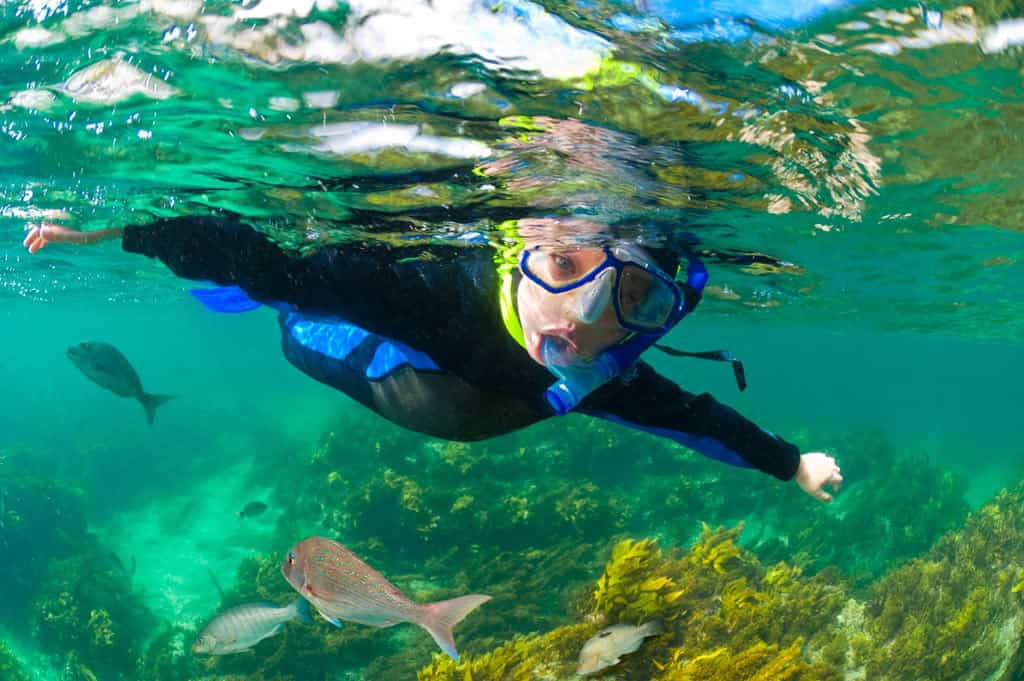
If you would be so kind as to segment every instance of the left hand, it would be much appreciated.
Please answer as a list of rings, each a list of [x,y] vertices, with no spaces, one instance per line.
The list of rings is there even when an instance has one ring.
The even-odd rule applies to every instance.
[[[827,503],[832,501],[832,496],[823,489],[826,485],[831,486],[834,492],[839,492],[843,479],[840,468],[833,457],[821,452],[810,452],[802,455],[795,479],[797,483],[803,491],[821,501]]]

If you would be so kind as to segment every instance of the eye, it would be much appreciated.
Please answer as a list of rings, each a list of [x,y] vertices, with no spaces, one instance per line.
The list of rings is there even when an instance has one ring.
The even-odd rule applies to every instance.
[[[598,634],[598,638],[604,638],[611,635],[613,633],[610,631],[603,631],[605,632],[601,632]]]
[[[572,256],[558,253],[552,253],[548,255],[546,262],[546,275],[544,276],[550,284],[559,284],[573,280],[578,270],[576,262]]]
[[[287,563],[290,565],[294,564],[295,560],[296,560],[296,556],[295,552],[289,552],[288,556],[287,557]]]

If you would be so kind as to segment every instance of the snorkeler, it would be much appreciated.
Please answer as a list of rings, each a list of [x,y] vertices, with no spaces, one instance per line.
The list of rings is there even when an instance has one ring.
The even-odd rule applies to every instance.
[[[50,223],[28,226],[24,244],[32,254],[49,243],[89,244],[120,238],[123,250],[159,259],[180,277],[214,283],[216,287],[192,291],[208,308],[223,312],[243,312],[266,304],[278,310],[284,355],[294,366],[401,426],[440,438],[469,441],[500,435],[556,415],[576,411],[664,437],[725,463],[758,469],[784,481],[795,480],[804,491],[822,501],[832,501],[825,485],[838,492],[843,479],[834,458],[818,451],[805,453],[706,394],[688,394],[639,358],[698,305],[708,275],[703,263],[686,248],[644,247],[623,239],[600,246],[554,246],[520,228],[511,246],[414,245],[400,248],[381,243],[362,246],[326,245],[303,257],[291,254],[235,215],[162,219],[150,224],[81,232]]]

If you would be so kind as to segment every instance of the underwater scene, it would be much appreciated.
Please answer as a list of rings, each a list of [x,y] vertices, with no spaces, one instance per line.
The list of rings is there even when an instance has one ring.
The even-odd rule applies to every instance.
[[[640,0],[0,0],[0,564],[0,681],[636,681],[1024,681],[1024,53],[1024,1]]]

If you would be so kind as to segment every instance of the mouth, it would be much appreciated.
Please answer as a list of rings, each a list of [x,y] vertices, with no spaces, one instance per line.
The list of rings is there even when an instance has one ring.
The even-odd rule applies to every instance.
[[[579,349],[572,337],[572,329],[564,327],[551,327],[535,332],[529,344],[529,350],[532,357],[539,363],[544,364],[542,349],[545,340],[548,338],[556,339],[559,344],[563,346],[566,352],[575,355],[579,355]]]

